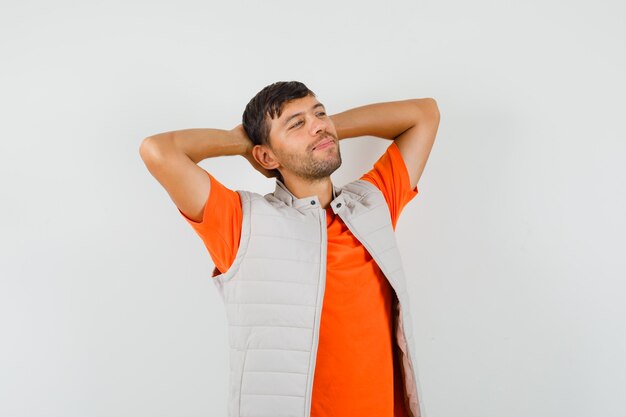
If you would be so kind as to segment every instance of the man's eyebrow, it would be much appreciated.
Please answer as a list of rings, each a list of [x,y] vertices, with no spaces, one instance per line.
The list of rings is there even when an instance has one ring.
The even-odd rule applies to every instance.
[[[303,114],[301,111],[290,116],[284,121],[283,126],[287,125],[290,120],[294,118]],[[324,108],[324,106],[322,103],[318,103],[311,107],[311,110],[313,110],[317,108],[317,107],[321,107]]]

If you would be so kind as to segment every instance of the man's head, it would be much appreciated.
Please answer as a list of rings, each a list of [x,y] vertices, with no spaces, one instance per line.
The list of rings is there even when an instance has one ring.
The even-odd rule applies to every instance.
[[[284,182],[284,176],[294,176],[307,181],[313,181],[328,177],[342,164],[336,129],[324,107],[317,99],[315,94],[302,83],[297,81],[280,81],[265,87],[248,103],[243,114],[242,123],[247,135],[254,143],[253,156],[266,169],[278,169],[278,179]],[[315,149],[316,144],[329,139],[333,142],[330,146]]]

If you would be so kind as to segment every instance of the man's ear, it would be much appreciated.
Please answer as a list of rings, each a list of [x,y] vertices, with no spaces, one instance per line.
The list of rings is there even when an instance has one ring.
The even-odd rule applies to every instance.
[[[280,165],[272,150],[268,147],[264,145],[255,145],[252,150],[252,155],[262,167],[268,170],[277,169]]]

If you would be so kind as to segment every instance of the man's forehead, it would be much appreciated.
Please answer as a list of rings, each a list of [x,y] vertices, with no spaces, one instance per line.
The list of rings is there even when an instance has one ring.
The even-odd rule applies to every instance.
[[[283,110],[281,117],[287,113],[291,112],[290,114],[297,111],[302,110],[307,110],[311,107],[318,104],[324,105],[315,97],[310,96],[306,96],[300,98],[291,100],[284,105]]]

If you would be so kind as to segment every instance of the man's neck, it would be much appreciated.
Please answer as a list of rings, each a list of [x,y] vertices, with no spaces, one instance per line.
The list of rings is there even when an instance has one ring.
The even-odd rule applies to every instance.
[[[329,176],[321,180],[312,182],[310,182],[301,180],[285,179],[284,183],[288,190],[297,198],[309,197],[315,195],[318,197],[321,205],[324,209],[328,208],[333,198],[333,185]]]

